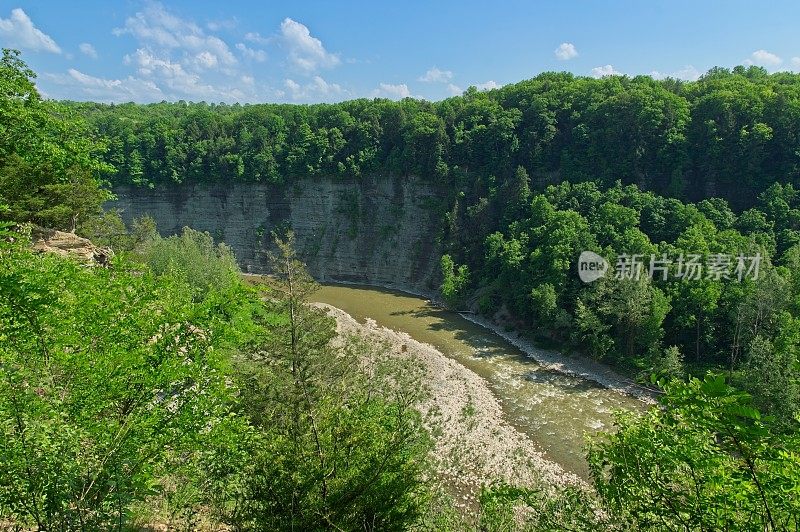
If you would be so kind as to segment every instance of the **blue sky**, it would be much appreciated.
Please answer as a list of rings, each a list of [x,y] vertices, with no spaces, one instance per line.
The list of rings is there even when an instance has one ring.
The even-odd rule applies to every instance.
[[[552,1],[416,1],[381,3],[374,1],[166,1],[0,2],[0,46],[22,49],[24,58],[39,74],[37,85],[47,97],[81,100],[122,101],[295,102],[337,101],[360,97],[421,97],[435,101],[459,93],[471,85],[487,88],[526,79],[544,71],[569,71],[579,75],[646,74],[694,79],[711,67],[759,64],[771,71],[786,70],[800,71],[800,2],[790,0],[765,3],[738,1]]]

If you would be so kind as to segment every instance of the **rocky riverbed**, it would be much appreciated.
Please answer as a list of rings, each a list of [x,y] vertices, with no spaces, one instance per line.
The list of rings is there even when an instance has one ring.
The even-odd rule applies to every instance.
[[[421,407],[423,415],[432,420],[430,429],[435,438],[435,458],[438,476],[459,500],[458,505],[465,507],[474,507],[482,485],[498,480],[517,486],[543,486],[586,485],[579,477],[562,469],[559,465],[547,459],[530,438],[510,425],[504,418],[501,405],[483,378],[431,346],[413,339],[408,334],[377,325],[372,319],[362,324],[345,312],[330,305],[317,303],[336,319],[338,332],[342,334],[357,334],[389,345],[393,357],[413,357],[426,368],[430,397]]]

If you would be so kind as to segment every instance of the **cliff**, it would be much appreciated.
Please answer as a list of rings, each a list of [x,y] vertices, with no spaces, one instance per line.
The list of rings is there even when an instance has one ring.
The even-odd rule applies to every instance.
[[[432,187],[414,178],[377,177],[367,180],[344,182],[327,179],[297,180],[290,186],[281,187],[257,183],[178,185],[153,189],[118,187],[113,190],[119,198],[106,206],[119,209],[126,223],[147,213],[154,218],[162,235],[176,234],[185,226],[208,232],[231,246],[244,272],[259,273],[266,271],[266,253],[270,248],[270,232],[292,229],[296,234],[298,252],[319,281],[379,284],[407,290],[426,292],[436,288],[440,253],[435,242],[441,225],[437,207],[440,201]]]

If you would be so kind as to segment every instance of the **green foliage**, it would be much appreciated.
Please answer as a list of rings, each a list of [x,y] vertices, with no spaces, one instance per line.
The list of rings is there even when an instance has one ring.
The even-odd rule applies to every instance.
[[[160,239],[147,219],[136,223],[138,233],[149,235],[139,256],[147,265],[117,258],[111,269],[87,268],[55,255],[33,255],[19,234],[13,243],[0,239],[0,457],[0,518],[15,525],[54,529],[125,529],[158,521],[188,527],[219,519],[247,529],[403,529],[424,515],[429,500],[428,465],[429,439],[416,406],[425,393],[419,364],[389,357],[386,350],[357,338],[337,337],[332,319],[306,303],[315,286],[289,244],[278,241],[282,254],[276,257],[276,280],[266,294],[242,283],[229,249],[215,244],[209,235],[186,229],[180,237]]]
[[[469,270],[466,265],[462,265],[457,268],[450,256],[446,254],[441,257],[441,271],[443,280],[440,291],[446,303],[450,306],[455,308],[462,304],[469,284]]]
[[[172,458],[193,449],[224,415],[229,390],[223,378],[224,362],[212,348],[219,344],[217,326],[224,321],[225,305],[193,301],[183,279],[130,272],[120,263],[113,270],[89,269],[55,256],[36,256],[16,243],[0,252],[0,438],[0,518],[9,518],[21,525],[34,525],[43,529],[122,528],[132,505],[158,490],[158,480]]]
[[[702,379],[659,381],[665,392],[658,405],[643,414],[617,413],[615,431],[598,436],[590,443],[588,454],[594,490],[568,487],[545,491],[496,485],[485,488],[481,498],[481,523],[486,530],[791,530],[797,529],[800,512],[800,440],[796,433],[786,436],[753,406],[750,396],[729,386],[723,377],[710,374]]]
[[[507,205],[502,195],[492,193],[492,180],[479,180],[474,189],[460,196],[448,219],[447,256],[442,274],[452,291],[457,261],[467,268],[471,278],[460,300],[478,299],[480,309],[491,314],[503,307],[537,334],[554,339],[575,350],[609,361],[633,374],[675,376],[705,371],[709,368],[726,369],[738,384],[755,395],[758,406],[781,419],[784,427],[792,426],[800,404],[795,398],[800,380],[800,366],[793,340],[793,324],[800,314],[800,249],[780,227],[800,219],[800,197],[791,185],[773,185],[758,198],[758,206],[737,216],[723,199],[713,198],[693,205],[618,183],[606,190],[594,183],[561,183],[527,195],[527,207],[519,210]],[[576,272],[578,256],[587,249],[606,257],[610,268],[604,277],[589,284],[581,282]],[[638,280],[618,278],[616,261],[619,255],[637,256],[640,263]],[[747,363],[749,348],[756,337],[785,347],[779,354],[759,356]],[[704,269],[698,279],[681,279],[681,256],[685,262],[693,254]],[[758,277],[737,274],[738,258],[760,256]],[[710,276],[707,264],[720,255],[731,259],[728,276]],[[655,269],[652,279],[648,275],[649,263],[667,258],[664,272]],[[663,350],[662,339],[668,338],[674,349]],[[512,215],[494,216],[508,207]],[[769,376],[760,371],[759,366],[770,367]]]
[[[131,240],[124,222],[121,217],[119,211],[111,210],[84,220],[78,226],[76,232],[92,241],[95,245],[112,247],[114,251],[127,250],[131,245]]]
[[[800,386],[797,379],[798,349],[800,325],[797,320],[787,315],[783,315],[784,324],[774,344],[760,336],[755,336],[749,345],[743,370],[742,388],[754,395],[756,405],[761,409],[772,414],[784,427],[791,427],[794,423],[796,414],[800,409]]]
[[[390,360],[379,347],[337,337],[330,317],[306,304],[315,286],[288,242],[278,240],[272,287],[264,293],[244,287],[230,249],[197,230],[162,239],[151,219],[138,220],[126,235],[118,215],[99,211],[110,195],[101,185],[116,170],[116,184],[146,185],[248,179],[282,186],[302,176],[359,179],[383,172],[419,176],[445,192],[441,205],[447,205],[441,294],[455,308],[473,297],[486,313],[506,308],[518,321],[600,359],[678,379],[706,367],[723,368],[752,398],[717,377],[656,382],[665,392],[661,405],[643,416],[619,415],[617,431],[590,446],[589,457],[597,496],[572,488],[553,494],[496,485],[484,491],[480,525],[489,529],[512,529],[521,521],[538,529],[787,529],[800,527],[798,414],[800,395],[800,194],[797,190],[800,114],[800,75],[767,73],[759,68],[714,69],[694,83],[616,76],[597,80],[551,73],[485,93],[473,88],[444,102],[364,100],[314,106],[170,104],[112,106],[42,101],[18,52],[4,50],[0,70],[0,272],[0,522],[43,529],[120,529],[152,517],[154,504],[194,527],[201,507],[239,529],[401,529],[430,519],[426,456],[430,444],[415,406],[424,390],[414,364]],[[574,262],[584,249],[612,258],[622,253],[643,258],[697,254],[702,262],[721,254],[763,257],[758,279],[715,278],[681,281],[673,263],[669,278],[604,279],[587,286],[578,281]],[[127,251],[138,263],[119,258],[110,270],[82,268],[63,258],[32,256],[8,219],[76,231]],[[349,202],[353,228],[360,222],[359,202]]]
[[[1,215],[5,219],[20,222],[31,221],[43,226],[74,231],[77,225],[100,213],[102,204],[112,198],[111,192],[102,188],[101,177],[112,172],[113,168],[101,159],[106,146],[90,135],[87,125],[70,107],[41,99],[33,83],[35,75],[19,57],[19,52],[3,48],[3,55],[0,61],[0,154],[0,201],[10,207]]]
[[[658,288],[654,288],[646,279],[638,280],[619,280],[603,278],[586,291],[582,300],[584,317],[588,323],[582,324],[578,322],[579,330],[586,330],[595,335],[599,323],[601,329],[608,331],[610,338],[614,338],[614,350],[617,355],[628,359],[658,347],[663,332],[661,327],[664,319],[670,308],[669,299]],[[593,312],[593,317],[588,315],[589,309]]]
[[[729,530],[786,530],[798,527],[800,474],[797,434],[785,437],[773,432],[770,419],[762,417],[747,395],[730,387],[722,377],[709,375],[703,379],[662,383],[666,393],[662,400],[663,408],[655,408],[641,418],[619,414],[617,431],[594,443],[589,452],[590,465],[598,494],[609,511],[623,521],[645,529]]]
[[[483,488],[480,498],[480,529],[491,531],[535,530],[548,531],[577,530],[619,530],[624,528],[609,515],[601,512],[598,501],[583,487],[570,486],[546,490],[516,487],[503,483],[496,483]]]
[[[616,76],[598,80],[551,72],[492,91],[471,90],[442,102],[365,100],[307,106],[174,104],[133,105],[67,104],[109,142],[103,160],[117,169],[115,183],[142,186],[246,179],[285,186],[301,176],[358,179],[383,173],[418,176],[442,188],[448,207],[443,235],[442,298],[456,308],[477,295],[480,308],[492,312],[504,307],[521,322],[570,347],[639,371],[665,370],[661,340],[667,337],[686,357],[687,372],[724,367],[733,375],[756,371],[745,364],[749,345],[757,335],[773,343],[783,327],[775,317],[785,310],[798,317],[798,282],[774,267],[793,260],[800,237],[800,194],[795,190],[800,112],[800,76],[789,73],[770,74],[755,68],[714,69],[695,82]],[[763,256],[764,281],[741,283],[711,278],[690,282],[676,282],[674,264],[668,281],[582,285],[574,275],[575,260],[582,250],[593,250],[612,260],[619,253],[642,255],[645,265],[650,256],[699,254],[702,263],[715,254]],[[31,74],[12,53],[6,59],[11,106],[21,106],[32,93]],[[32,174],[23,166],[38,159],[5,157],[9,190],[28,190]],[[18,215],[62,219],[72,207],[62,193],[52,211],[40,201]],[[347,201],[353,235],[360,223],[358,201]],[[0,200],[17,209],[26,204],[0,194]],[[796,382],[798,371],[790,370],[786,382]],[[79,127],[83,145],[90,146],[84,130]],[[791,353],[783,367],[795,367]]]
[[[420,518],[427,504],[428,488],[423,478],[427,473],[428,438],[415,407],[423,391],[420,368],[411,361],[391,360],[383,349],[353,337],[336,343],[333,321],[322,310],[308,306],[307,297],[317,287],[296,257],[291,234],[286,241],[275,239],[279,253],[272,257],[274,279],[270,285],[273,311],[269,333],[261,338],[238,364],[241,385],[240,412],[250,420],[257,433],[245,447],[246,461],[241,468],[217,478],[229,496],[221,508],[222,518],[236,527],[251,530],[313,530],[332,529],[401,530]]]
[[[770,75],[754,67],[750,69],[714,70],[694,82],[620,76],[592,79],[565,73],[547,73],[491,91],[468,90],[464,95],[433,103],[408,98],[398,102],[363,99],[339,103],[304,106],[267,104],[242,106],[176,103],[107,105],[88,103],[71,103],[110,143],[105,159],[118,169],[117,182],[145,186],[183,182],[247,180],[278,184],[300,177],[336,177],[356,179],[380,172],[411,174],[458,189],[464,176],[497,176],[499,193],[514,218],[523,206],[529,175],[533,183],[549,183],[554,175],[574,182],[596,180],[606,188],[618,180],[671,196],[698,199],[717,194],[741,209],[753,206],[755,197],[774,183],[791,184],[798,170],[796,132],[800,127],[800,75],[784,72]],[[699,204],[700,211],[724,230],[731,221],[731,213],[711,202]]]
[[[134,234],[144,239],[137,253],[156,275],[168,273],[178,276],[193,289],[196,298],[202,299],[211,291],[223,293],[239,285],[239,269],[230,248],[223,243],[215,244],[211,235],[206,232],[200,232],[185,226],[181,234],[163,238],[159,236],[151,219],[145,219],[134,222]]]
[[[680,350],[677,346],[670,346],[664,350],[663,354],[657,357],[653,366],[654,373],[666,379],[678,379],[683,378],[685,374],[684,357]]]

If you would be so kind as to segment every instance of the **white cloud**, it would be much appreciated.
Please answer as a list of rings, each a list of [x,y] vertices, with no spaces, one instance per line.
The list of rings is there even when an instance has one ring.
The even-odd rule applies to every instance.
[[[118,36],[128,34],[149,46],[157,46],[167,50],[172,49],[179,50],[196,59],[198,55],[205,53],[216,56],[216,64],[232,65],[238,62],[225,42],[216,36],[207,35],[197,24],[180,18],[166,11],[160,3],[148,4],[143,10],[126,19],[124,27],[114,29],[113,33]],[[187,62],[198,64],[205,64],[191,59]]]
[[[244,40],[255,43],[264,45],[269,43],[270,39],[262,36],[257,32],[249,32],[244,35]]]
[[[246,58],[258,62],[264,62],[267,58],[267,53],[263,50],[252,49],[248,47],[243,43],[239,43],[235,46],[242,54]]]
[[[74,98],[76,93],[96,101],[113,102],[126,102],[130,101],[143,102],[150,102],[163,100],[165,95],[157,85],[151,81],[135,78],[130,76],[124,79],[108,79],[95,77],[74,69],[69,69],[66,74],[45,74],[44,76],[60,86],[67,87],[70,91],[69,96]]]
[[[210,31],[230,30],[234,29],[238,24],[238,19],[234,17],[234,18],[222,20],[216,20],[208,22],[206,26]]]
[[[673,72],[665,73],[657,71],[653,71],[649,74],[656,79],[662,79],[671,78],[689,81],[696,81],[702,74],[693,65],[688,65],[683,68]]]
[[[578,52],[576,48],[572,43],[564,42],[554,51],[556,58],[560,60],[568,60],[574,58],[578,56]]]
[[[751,54],[750,58],[743,60],[744,65],[755,65],[767,67],[772,66],[777,66],[782,63],[782,59],[777,55],[762,49],[760,49]]]
[[[608,76],[618,75],[622,75],[620,72],[616,71],[612,65],[608,64],[607,65],[596,67],[591,70],[591,75],[596,78],[600,78]]]
[[[240,58],[258,61],[266,60],[267,56],[263,50],[253,49],[241,43],[235,49],[197,24],[174,15],[156,3],[152,3],[128,18],[121,27],[114,30],[115,35],[130,35],[138,44],[133,51],[123,56],[123,63],[130,68],[128,78],[108,79],[89,75],[74,69],[58,74],[47,74],[42,77],[53,82],[48,88],[53,97],[121,102],[126,101],[148,102],[166,100],[183,100],[219,102],[254,102],[286,99],[287,92],[261,83],[250,73],[241,68]],[[307,84],[299,87],[298,98],[304,94],[312,100],[330,99],[346,93],[339,85],[325,82],[322,78],[316,77]],[[94,50],[87,42],[79,47],[82,52],[90,56]],[[213,27],[227,27],[221,24]]]
[[[449,94],[453,96],[457,96],[463,93],[463,89],[462,89],[454,84],[450,83],[452,84],[448,84],[448,90]]]
[[[423,75],[418,78],[418,81],[425,82],[446,83],[450,81],[453,77],[452,71],[446,70],[441,70],[435,66],[430,69]]]
[[[26,13],[20,8],[15,8],[8,19],[0,18],[0,38],[2,39],[4,47],[16,47],[29,50],[38,51],[44,51],[59,54],[61,53],[61,49],[52,38],[44,33],[36,27]]]
[[[181,64],[168,59],[156,57],[148,51],[139,48],[133,56],[125,55],[125,64],[137,64],[139,74],[146,77],[158,76],[164,80],[169,87],[185,94],[199,95],[213,91],[210,86],[203,86],[200,81],[200,76],[196,74],[187,72]]]
[[[800,70],[800,57],[792,57],[790,61],[792,66],[795,70]]]
[[[200,67],[208,69],[215,68],[218,64],[218,60],[217,56],[207,51],[205,51],[196,55],[194,59],[194,63]]]
[[[333,68],[341,63],[339,56],[328,52],[319,39],[312,36],[306,26],[287,17],[281,24],[281,38],[289,50],[289,60],[294,66],[307,73],[312,73],[321,68]]]
[[[489,81],[482,83],[477,84],[476,87],[480,90],[490,90],[495,89],[501,87],[498,83],[493,80],[489,80]]]
[[[79,46],[79,50],[84,54],[89,57],[95,59],[99,56],[95,48],[89,43],[81,43]]]
[[[125,64],[137,66],[137,73],[146,79],[157,80],[160,85],[171,90],[170,97],[175,98],[202,99],[214,101],[241,101],[248,98],[239,87],[218,86],[203,80],[198,73],[187,71],[181,63],[172,61],[167,58],[155,56],[149,50],[139,49],[132,55],[126,55],[124,59]],[[203,53],[195,58],[198,62],[212,61],[211,56],[203,57]]]
[[[411,92],[406,84],[394,84],[380,83],[377,89],[373,90],[371,94],[372,98],[377,98],[402,99],[407,97],[411,97]]]
[[[154,84],[164,93],[164,99],[175,100],[179,99],[194,100],[237,102],[262,100],[276,93],[268,87],[261,87],[257,90],[255,80],[244,82],[245,73],[240,70],[239,60],[227,43],[192,21],[181,18],[166,10],[160,3],[148,3],[142,10],[127,18],[122,26],[112,31],[118,36],[131,35],[139,44],[135,52],[125,55],[124,63],[135,68],[135,77]],[[261,60],[266,58],[266,54],[255,50],[238,48],[243,57]],[[223,29],[231,24],[215,22],[207,25]]]
[[[285,79],[284,85],[293,100],[306,100],[313,99],[316,101],[329,101],[339,99],[339,97],[347,94],[347,91],[343,90],[340,85],[326,82],[321,76],[314,76],[310,82],[302,85],[291,79]]]

